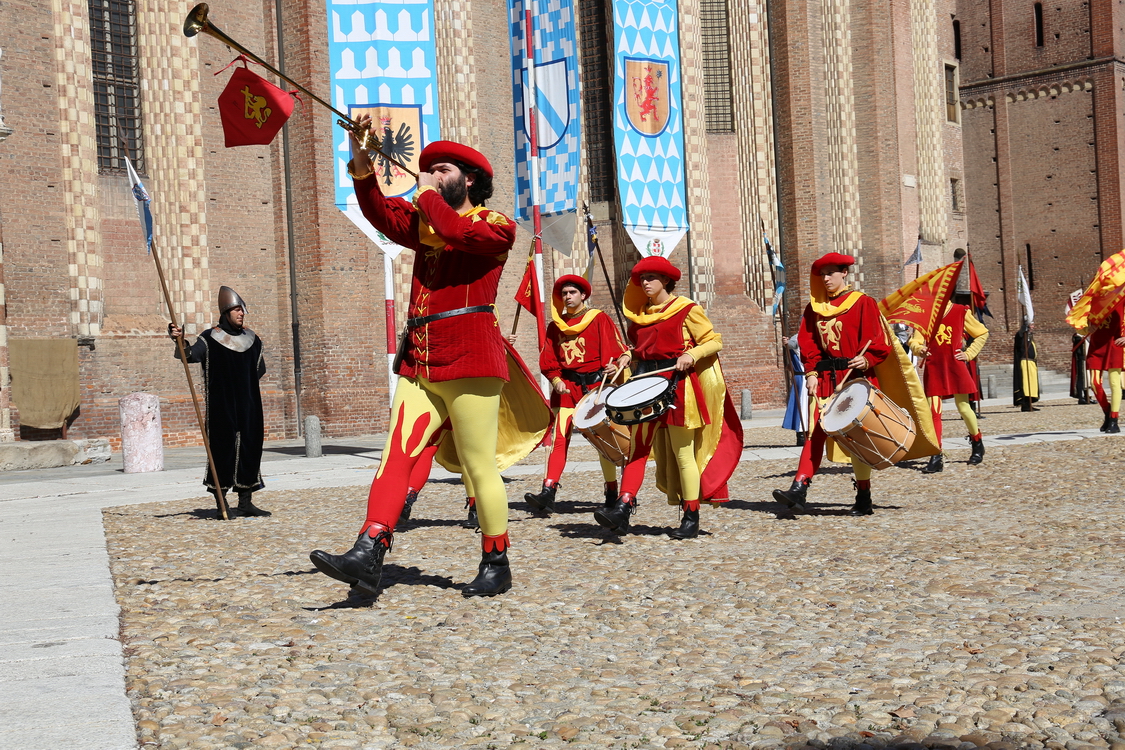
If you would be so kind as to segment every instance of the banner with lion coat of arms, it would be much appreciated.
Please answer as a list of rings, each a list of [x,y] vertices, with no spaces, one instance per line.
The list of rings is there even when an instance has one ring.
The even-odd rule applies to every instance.
[[[433,0],[370,0],[359,4],[353,0],[327,0],[327,11],[332,105],[356,119],[367,113],[382,134],[381,149],[416,171],[420,152],[426,144],[439,139],[439,122]],[[346,165],[350,158],[350,140],[347,131],[337,125],[332,132],[335,157],[335,205],[388,255],[395,258],[403,249],[383,236],[361,215]],[[375,169],[385,195],[409,197],[415,189],[416,179],[383,158],[375,159]]]
[[[676,0],[614,0],[615,58],[614,123],[619,192],[625,228],[641,254],[668,256],[688,231],[684,177],[684,158],[678,30],[678,10]]]

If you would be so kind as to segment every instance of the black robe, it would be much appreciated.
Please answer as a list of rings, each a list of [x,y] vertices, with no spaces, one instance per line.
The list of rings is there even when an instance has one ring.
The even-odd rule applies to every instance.
[[[1014,345],[1013,389],[1013,405],[1030,408],[1030,404],[1039,401],[1039,379],[1036,361],[1036,349],[1032,333],[1025,322],[1016,334]]]
[[[1072,338],[1072,350],[1070,396],[1077,399],[1079,404],[1090,404],[1088,373],[1086,363],[1086,353],[1087,345],[1085,337],[1075,333]]]
[[[224,318],[218,326],[203,332],[189,350],[188,362],[202,364],[206,410],[206,426],[215,465],[224,493],[232,488],[238,492],[251,492],[264,488],[260,472],[264,438],[263,406],[258,380],[265,374],[262,340],[249,328],[233,329]],[[210,492],[215,493],[215,484],[208,467],[205,473],[204,484]]]

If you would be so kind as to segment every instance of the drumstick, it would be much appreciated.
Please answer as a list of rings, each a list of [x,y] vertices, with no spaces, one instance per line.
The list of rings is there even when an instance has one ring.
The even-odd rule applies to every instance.
[[[837,386],[835,390],[837,393],[847,381],[851,374],[856,368],[849,368]],[[871,340],[868,340],[856,356],[862,356],[870,346]]]
[[[609,374],[608,370],[604,371],[604,372],[596,392],[596,398],[600,395],[603,389]]]

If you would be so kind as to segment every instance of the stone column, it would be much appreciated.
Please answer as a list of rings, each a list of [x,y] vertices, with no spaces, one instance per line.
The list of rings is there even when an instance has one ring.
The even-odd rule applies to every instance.
[[[137,473],[163,470],[163,453],[162,432],[159,399],[155,394],[134,393],[119,399],[124,473]]]

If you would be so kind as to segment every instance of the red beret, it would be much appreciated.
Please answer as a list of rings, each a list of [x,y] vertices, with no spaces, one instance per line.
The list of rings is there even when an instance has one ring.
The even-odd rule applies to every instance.
[[[559,277],[556,281],[553,288],[554,293],[561,295],[562,287],[566,285],[574,286],[584,294],[590,296],[592,289],[590,283],[584,278],[577,275],[570,274]]]
[[[427,145],[422,151],[419,157],[419,170],[428,171],[433,164],[451,161],[457,161],[467,165],[482,169],[489,177],[493,177],[493,170],[488,160],[478,151],[465,145],[450,141],[434,141]]]
[[[661,256],[650,256],[644,258],[635,265],[631,273],[631,279],[633,283],[639,286],[641,274],[652,273],[663,275],[673,281],[678,281],[681,277],[681,271],[672,264],[668,259]]]
[[[811,273],[814,275],[820,274],[821,270],[824,266],[833,265],[844,267],[849,267],[855,264],[855,257],[835,252],[831,252],[826,254],[812,263]]]

